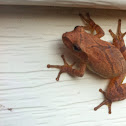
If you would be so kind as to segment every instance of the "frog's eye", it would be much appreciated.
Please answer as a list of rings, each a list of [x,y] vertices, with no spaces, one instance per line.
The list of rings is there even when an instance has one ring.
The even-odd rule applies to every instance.
[[[79,26],[75,26],[74,30],[75,29]]]
[[[81,51],[81,48],[80,48],[75,45],[74,44],[73,49],[76,51]]]

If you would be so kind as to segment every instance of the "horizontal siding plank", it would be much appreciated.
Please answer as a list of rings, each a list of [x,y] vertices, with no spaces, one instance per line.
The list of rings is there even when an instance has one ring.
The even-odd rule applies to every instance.
[[[41,6],[39,5],[46,6],[54,6],[69,7],[79,7],[94,8],[98,8],[113,9],[126,10],[126,1],[124,0],[119,0],[121,1],[115,0],[92,0],[94,1],[90,0],[0,0],[0,4],[3,5],[36,5]]]

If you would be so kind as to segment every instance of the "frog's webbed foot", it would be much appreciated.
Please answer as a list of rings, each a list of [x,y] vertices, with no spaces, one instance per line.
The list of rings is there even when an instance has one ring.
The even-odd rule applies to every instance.
[[[93,35],[99,38],[103,37],[104,36],[104,32],[101,27],[94,22],[90,17],[89,13],[87,13],[85,18],[82,14],[79,14],[80,17],[86,26],[84,26],[84,29],[87,30],[91,31],[91,34],[95,33],[93,32],[96,31],[96,33],[97,34]]]
[[[125,44],[123,38],[126,34],[126,32],[124,33],[121,32],[121,19],[119,19],[118,22],[117,32],[115,35],[110,28],[109,30],[111,37],[112,35],[113,41],[113,46],[114,44],[116,48],[117,46],[118,50],[119,48],[121,52],[123,52],[125,48]]]
[[[89,13],[87,13],[85,18],[82,14],[79,14],[80,17],[84,23],[85,24],[84,29],[90,31],[92,35],[94,31],[95,30],[93,26],[91,24],[90,26],[90,21],[91,19]],[[86,17],[87,17],[87,18],[86,19]]]
[[[119,19],[118,22],[117,33],[115,35],[110,28],[109,31],[111,35],[113,38],[114,40],[116,38],[120,40],[126,35],[126,32],[124,33],[121,32],[121,19]]]
[[[84,74],[85,68],[86,70],[86,65],[85,64],[81,64],[80,69],[81,70],[77,70],[72,68],[75,64],[75,61],[73,64],[69,65],[66,61],[64,55],[61,55],[62,58],[64,62],[64,65],[52,65],[48,64],[47,67],[50,68],[56,68],[60,69],[59,73],[56,79],[58,81],[60,77],[61,74],[66,72],[67,73],[71,75],[76,76],[82,77]]]
[[[106,93],[101,89],[99,89],[99,93],[100,92],[104,95],[105,99],[105,100],[96,107],[94,109],[95,111],[101,107],[101,106],[106,105],[108,106],[108,113],[111,114],[111,108],[112,102],[106,98]]]
[[[66,61],[64,55],[61,55],[62,60],[63,58],[64,65],[52,65],[48,64],[47,67],[50,68],[56,68],[60,69],[60,71],[56,79],[58,81],[60,77],[61,74],[65,72],[68,72],[71,68],[72,70],[72,66],[74,66],[75,62],[73,64],[69,65]]]
[[[89,25],[89,19],[84,17],[82,14],[79,14],[80,17],[84,23],[85,24],[84,29],[90,31],[91,33],[92,35],[94,31],[94,28]],[[86,15],[90,16],[89,15],[88,12]]]

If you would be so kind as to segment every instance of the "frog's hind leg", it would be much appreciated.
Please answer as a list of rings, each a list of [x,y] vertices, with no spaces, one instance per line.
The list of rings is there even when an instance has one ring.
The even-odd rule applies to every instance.
[[[106,91],[105,92],[101,90],[103,89],[98,90],[102,93],[103,93],[103,94],[105,98],[105,100],[100,104],[96,107],[95,106],[94,110],[100,109],[99,108],[104,105],[108,105],[109,113],[110,115],[111,113],[111,108],[112,102],[118,101],[126,99],[126,83],[122,84],[122,83],[125,78],[125,74],[123,74],[119,76],[112,79],[111,79]]]
[[[125,58],[126,60],[126,49],[123,37],[126,35],[126,32],[124,33],[121,32],[121,19],[118,20],[117,32],[118,33],[114,34],[111,29],[109,31],[113,39],[113,45],[119,49]]]
[[[84,26],[85,30],[90,30],[91,32],[92,35],[95,29],[96,31],[96,33],[97,34],[93,35],[99,38],[103,37],[104,36],[104,32],[100,26],[96,24],[95,23],[90,17],[89,13],[87,13],[86,16],[88,18],[86,18],[81,14],[79,14],[79,15],[84,23],[86,22],[87,24],[88,25]]]
[[[80,64],[80,69],[79,70],[71,68],[73,67],[75,63],[74,63],[70,65],[66,62],[64,55],[61,55],[62,59],[63,59],[64,65],[52,65],[48,64],[47,67],[50,68],[56,68],[60,69],[59,73],[56,79],[58,81],[60,77],[61,74],[66,72],[67,73],[71,75],[76,76],[82,77],[84,74],[86,68],[86,64],[82,64],[84,63]]]

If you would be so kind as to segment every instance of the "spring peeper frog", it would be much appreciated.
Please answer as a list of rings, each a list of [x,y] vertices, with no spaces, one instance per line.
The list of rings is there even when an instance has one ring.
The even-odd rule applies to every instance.
[[[74,63],[71,65],[68,64],[65,59],[63,54],[62,57],[64,62],[64,66],[56,65],[47,65],[48,68],[56,68],[60,69],[60,71],[56,79],[58,81],[61,74],[65,72],[72,75],[82,77],[84,74],[86,67],[93,72],[97,74],[102,77],[111,79],[107,89],[105,93],[102,89],[98,90],[103,93],[105,97],[105,100],[98,106],[93,109],[96,110],[105,104],[108,105],[109,111],[110,114],[111,112],[111,105],[113,101],[117,101],[122,100],[126,98],[126,84],[121,84],[125,76],[126,72],[126,53],[125,49],[126,50],[123,38],[126,33],[121,34],[121,20],[118,21],[118,27],[116,36],[110,29],[109,31],[111,35],[113,38],[113,44],[110,43],[102,40],[100,38],[104,36],[104,32],[100,26],[96,24],[95,23],[90,17],[88,13],[86,18],[81,14],[79,14],[82,20],[88,24],[85,26],[76,26],[73,31],[67,32],[62,35],[62,38],[63,42],[66,46],[80,61],[80,69],[78,70],[71,67],[76,63]],[[91,34],[88,33],[84,30],[90,30]],[[93,33],[94,29],[96,32],[95,36]]]

